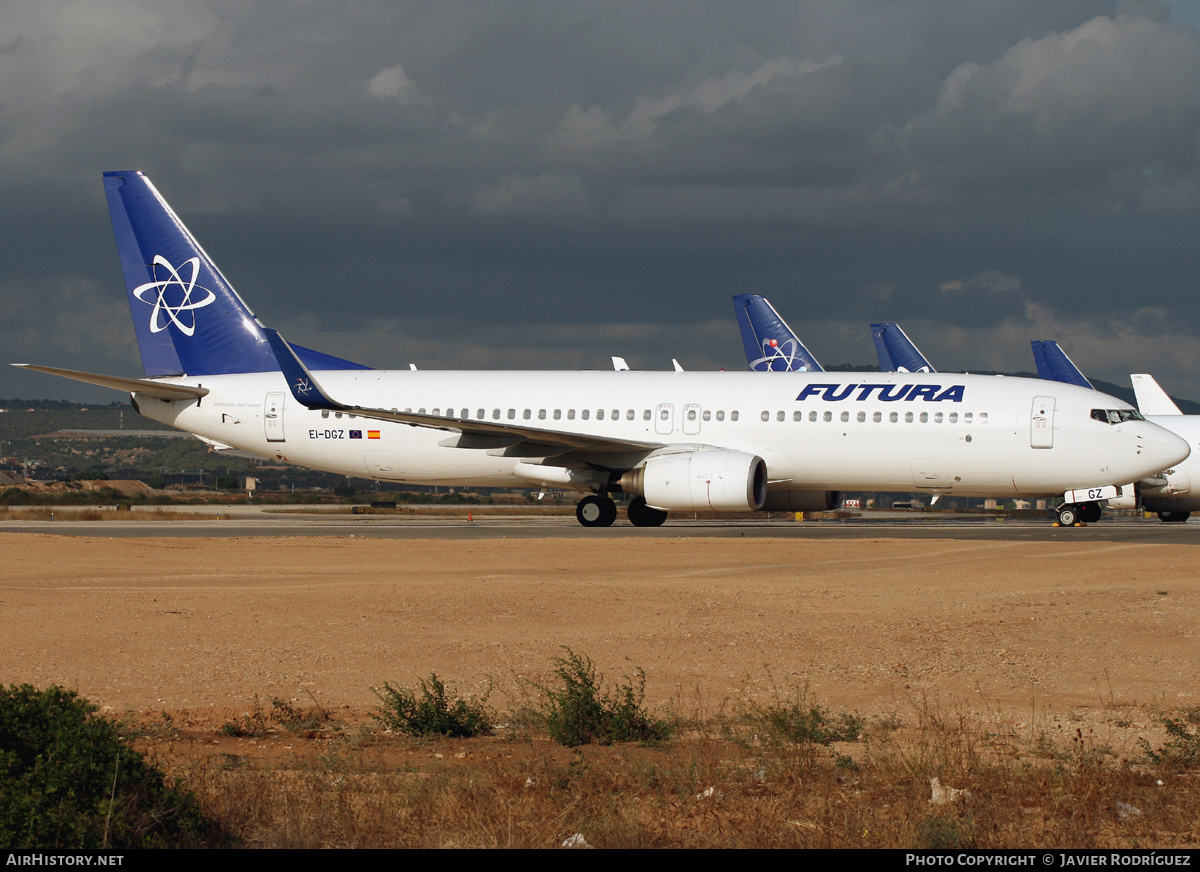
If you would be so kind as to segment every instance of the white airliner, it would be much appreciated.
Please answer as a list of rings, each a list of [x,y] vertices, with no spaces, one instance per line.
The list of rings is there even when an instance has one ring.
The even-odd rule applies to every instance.
[[[1170,469],[1140,483],[1143,507],[1153,510],[1163,522],[1186,522],[1192,512],[1200,511],[1200,450]],[[1131,380],[1139,409],[1148,420],[1176,434],[1193,446],[1200,446],[1200,415],[1185,415],[1150,374],[1131,374]]]
[[[1187,444],[1115,398],[1077,387],[1015,378],[944,374],[783,372],[496,372],[375,370],[291,344],[261,325],[143,173],[108,172],[104,180],[146,378],[124,378],[23,364],[32,369],[130,392],[139,412],[215,443],[318,469],[377,480],[462,487],[528,485],[584,491],[576,515],[583,526],[610,526],[618,515],[610,493],[633,494],[628,517],[635,526],[661,525],[668,511],[812,510],[834,507],[842,489],[985,496],[1069,497],[1067,502],[1105,499],[1114,484],[1144,478],[1187,457]]]

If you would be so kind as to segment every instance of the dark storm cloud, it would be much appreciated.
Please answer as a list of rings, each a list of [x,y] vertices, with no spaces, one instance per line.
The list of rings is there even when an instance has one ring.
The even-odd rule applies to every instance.
[[[106,168],[144,168],[261,317],[298,341],[378,365],[604,367],[613,353],[647,368],[741,366],[730,293],[765,292],[824,362],[871,360],[867,321],[900,319],[941,368],[1028,368],[1028,339],[1061,337],[1076,361],[1104,379],[1158,368],[1172,389],[1200,396],[1196,234],[1199,229],[1200,48],[1194,4],[1065,2],[714,2],[237,3],[214,0],[88,4],[68,1],[0,10],[0,231],[7,240],[0,335],[12,357],[122,373],[137,370],[98,174]],[[6,372],[0,393],[80,393]]]

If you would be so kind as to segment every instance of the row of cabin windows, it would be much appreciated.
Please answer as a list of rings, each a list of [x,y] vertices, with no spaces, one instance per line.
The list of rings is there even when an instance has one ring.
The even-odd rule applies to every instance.
[[[944,416],[942,412],[925,412],[915,413],[910,411],[903,414],[903,420],[907,423],[918,421],[922,423],[941,423],[945,420],[952,424],[959,422],[959,412],[951,412]],[[807,418],[811,422],[823,421],[831,422],[835,419],[832,410],[821,413],[810,411]],[[962,423],[972,424],[976,419],[973,412],[962,413]],[[802,422],[805,418],[805,412],[796,410],[792,415],[793,422]],[[868,419],[868,413],[860,410],[856,415],[856,422],[865,423]],[[787,412],[778,410],[775,414],[775,421],[782,422],[787,421]],[[840,414],[840,422],[847,423],[851,421],[851,412],[843,410]],[[893,424],[900,421],[900,412],[890,412],[887,419]],[[883,422],[883,412],[877,411],[871,415],[871,420],[876,423]],[[978,414],[978,423],[985,425],[988,421],[988,413],[983,412]],[[761,414],[761,421],[768,422],[773,418],[770,412],[764,410]]]
[[[910,411],[903,414],[905,422],[943,423],[943,412],[922,412],[918,414]],[[811,422],[832,422],[835,414],[829,410],[822,413],[810,411],[807,418]],[[725,421],[726,412],[722,410],[714,411],[705,410],[698,414],[705,421]],[[698,416],[697,409],[688,408],[686,412],[687,421],[695,421]],[[959,413],[951,411],[945,418],[950,424],[959,422]],[[802,422],[805,417],[804,411],[794,411],[792,415],[793,422]],[[775,414],[775,421],[782,422],[787,421],[787,412],[778,410]],[[962,423],[973,424],[974,414],[967,412],[962,415]],[[636,419],[636,411],[628,408],[625,412],[625,420],[632,421]],[[851,421],[851,413],[843,410],[840,414],[840,422],[847,423]],[[564,417],[562,409],[555,409],[550,416],[553,420],[560,420]],[[595,421],[606,420],[606,410],[598,409],[595,413]],[[487,418],[487,410],[479,408],[474,416],[481,421]],[[546,420],[549,414],[547,409],[539,409],[537,413],[537,420]],[[523,420],[532,420],[534,410],[524,409],[521,416]],[[589,420],[592,410],[584,409],[579,412],[580,420]],[[861,411],[856,414],[857,423],[867,422],[867,412]],[[609,420],[621,420],[621,410],[612,409]],[[654,419],[651,410],[647,409],[642,411],[642,420],[647,421]],[[666,421],[670,419],[671,410],[663,409],[659,412],[661,420]],[[498,420],[502,419],[502,409],[491,410],[491,419]],[[872,414],[872,420],[877,423],[882,422],[884,413],[877,411]],[[507,420],[516,420],[517,409],[507,409]],[[566,420],[576,420],[576,409],[567,409]],[[984,412],[978,415],[978,423],[983,424],[988,423],[988,413]],[[889,422],[898,423],[900,412],[890,412]],[[471,417],[469,409],[462,408],[458,417],[466,419]],[[770,422],[772,414],[764,410],[761,414],[761,421]],[[730,411],[729,420],[735,422],[739,419],[738,411]],[[434,416],[441,416],[441,407],[436,407],[428,412]],[[455,417],[455,409],[446,408],[447,417]],[[321,418],[330,418],[330,410],[321,410]],[[343,418],[343,412],[333,412],[334,418]],[[426,408],[417,408],[417,414],[426,414]],[[405,408],[404,413],[413,413],[413,408]],[[346,418],[355,419],[355,415],[346,413]]]
[[[536,416],[537,420],[564,420],[563,409],[538,409]],[[598,409],[595,413],[595,420],[620,420],[622,416],[621,410],[617,409],[610,410]],[[495,420],[500,420],[505,417],[509,420],[517,420],[517,410],[511,408],[506,411],[497,408],[491,410],[490,417]],[[484,421],[488,416],[487,410],[480,408],[473,417],[468,409],[462,408],[457,416],[462,419],[474,418]],[[710,421],[714,415],[717,421],[725,421],[727,412],[720,410],[715,412],[703,411],[703,420]],[[416,414],[438,416],[443,416],[440,406],[429,409],[421,407],[415,410]],[[629,409],[624,411],[624,420],[635,421],[638,415],[635,410]],[[589,420],[592,416],[592,409],[579,410],[578,417],[582,420]],[[521,413],[521,420],[532,420],[534,416],[533,409],[524,409]],[[642,421],[653,421],[653,412],[647,409],[642,412]],[[567,409],[565,415],[565,420],[575,420],[577,413],[575,409]],[[664,409],[659,411],[661,420],[665,421],[670,420],[671,410]],[[695,420],[697,416],[696,410],[690,408],[687,412],[688,420]],[[738,411],[730,411],[728,420],[736,422],[739,418]],[[456,417],[454,408],[446,408],[446,417]],[[414,413],[413,407],[403,409],[404,413]],[[322,417],[329,417],[329,410],[322,410]],[[335,417],[342,418],[342,412],[336,412]]]

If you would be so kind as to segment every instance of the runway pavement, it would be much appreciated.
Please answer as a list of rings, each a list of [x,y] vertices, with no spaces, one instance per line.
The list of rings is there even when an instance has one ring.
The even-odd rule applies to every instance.
[[[463,518],[428,517],[418,518],[378,515],[265,514],[252,507],[205,507],[196,510],[232,514],[229,520],[190,520],[185,516],[171,521],[0,521],[0,531],[114,538],[168,537],[354,537],[412,539],[583,538],[690,538],[905,539],[937,539],[1007,541],[1077,541],[1180,544],[1200,544],[1200,523],[1168,524],[1146,519],[1106,519],[1090,525],[1071,528],[1055,527],[1048,519],[1027,519],[958,517],[946,519],[916,515],[881,518],[833,520],[670,520],[660,528],[636,528],[621,520],[611,528],[582,528],[570,517],[491,517],[468,521]]]

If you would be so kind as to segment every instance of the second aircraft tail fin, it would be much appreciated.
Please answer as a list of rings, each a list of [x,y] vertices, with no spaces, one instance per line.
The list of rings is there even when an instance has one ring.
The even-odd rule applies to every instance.
[[[749,367],[752,371],[793,371],[820,372],[824,371],[815,358],[800,341],[767,300],[762,295],[734,295],[733,299]]]

